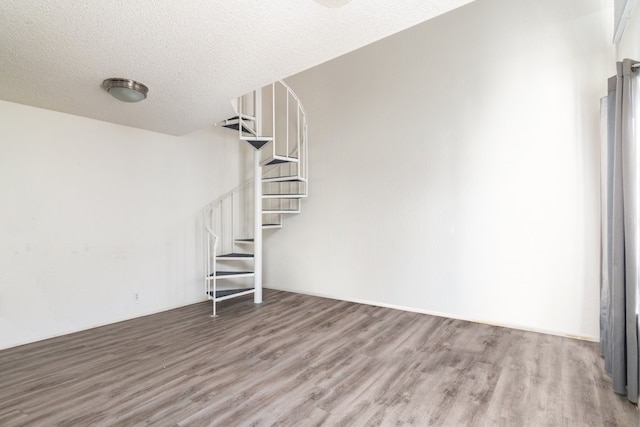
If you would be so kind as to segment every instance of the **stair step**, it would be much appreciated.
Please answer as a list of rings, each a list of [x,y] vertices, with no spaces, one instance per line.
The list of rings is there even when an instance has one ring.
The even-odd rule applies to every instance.
[[[221,301],[235,297],[249,294],[254,293],[254,288],[241,288],[237,289],[233,289],[217,290],[215,293],[215,301]],[[212,292],[208,292],[209,295],[214,296]]]
[[[256,136],[241,136],[240,139],[244,141],[262,140],[267,141],[273,141],[273,137],[267,136],[260,136],[254,135]]]
[[[225,279],[229,278],[252,277],[255,275],[254,272],[248,271],[216,271],[215,276],[216,278]],[[211,274],[208,278],[208,279],[212,279],[213,278],[213,274]]]
[[[268,177],[264,177],[262,180],[263,183],[284,182],[306,182],[307,180],[295,175],[292,176],[288,176]]]
[[[261,166],[266,166],[279,164],[286,163],[295,163],[299,162],[299,159],[294,157],[282,156],[276,155],[272,157],[261,162]]]
[[[247,142],[252,145],[255,149],[259,150],[260,149],[273,140],[273,138],[271,137],[258,136],[250,137],[246,137],[244,136],[240,138],[240,139]]]
[[[263,224],[262,227],[264,229],[271,229],[282,228],[282,224]]]
[[[306,194],[264,194],[261,196],[265,199],[299,199],[307,197]]]
[[[250,115],[244,114],[241,115],[241,116],[243,120],[248,121],[255,121],[255,117]],[[237,115],[235,116],[225,120],[225,122],[229,123],[228,122],[236,121],[241,117]]]
[[[273,210],[263,209],[262,212],[264,214],[288,214],[301,213],[300,209],[287,209]]]
[[[235,243],[242,244],[252,244],[254,243],[254,239],[250,238],[252,239],[235,239]]]
[[[217,259],[228,260],[233,260],[250,259],[254,258],[254,254],[242,253],[230,253],[226,254],[216,256]]]
[[[229,124],[226,124],[222,125],[222,127],[234,130],[239,130],[240,124],[238,123],[233,123]],[[255,134],[254,130],[244,125],[242,127],[242,132],[248,133]]]

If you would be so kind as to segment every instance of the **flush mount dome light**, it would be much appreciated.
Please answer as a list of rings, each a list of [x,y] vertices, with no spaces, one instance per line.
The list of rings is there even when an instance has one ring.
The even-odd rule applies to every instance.
[[[138,102],[146,98],[149,89],[143,84],[130,79],[116,78],[110,78],[103,81],[103,87],[115,98],[124,102]]]
[[[352,0],[315,0],[316,2],[317,3],[325,7],[330,8],[337,8],[345,6],[345,5],[351,1]]]

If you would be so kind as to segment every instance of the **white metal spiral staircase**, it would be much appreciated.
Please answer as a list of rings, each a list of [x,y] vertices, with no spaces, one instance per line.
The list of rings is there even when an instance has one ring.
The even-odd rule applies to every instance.
[[[216,316],[216,303],[228,299],[254,293],[254,303],[262,303],[262,233],[264,229],[282,228],[285,215],[298,214],[301,210],[301,200],[308,195],[307,172],[307,120],[302,104],[296,95],[286,83],[279,81],[240,97],[233,102],[237,115],[218,124],[237,131],[240,140],[248,142],[254,149],[254,169],[252,178],[208,205],[203,211],[203,221],[205,229],[205,293],[213,303],[213,316]]]

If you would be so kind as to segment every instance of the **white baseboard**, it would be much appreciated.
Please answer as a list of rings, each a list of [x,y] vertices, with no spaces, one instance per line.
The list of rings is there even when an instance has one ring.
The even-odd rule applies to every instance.
[[[53,334],[47,335],[30,340],[10,344],[7,346],[0,346],[0,350],[3,350],[29,344],[79,332],[81,332],[126,321],[148,316],[203,302],[207,300],[206,297],[190,302],[186,302],[176,305],[170,305],[160,308],[156,308],[146,311],[144,311],[112,320],[94,323],[89,325],[77,328],[69,328]]]
[[[560,331],[529,327],[520,325],[504,323],[496,323],[480,319],[476,319],[458,315],[397,305],[358,299],[340,298],[331,295],[319,293],[303,291],[268,285],[264,285],[265,288],[270,289],[302,294],[319,297],[355,303],[381,307],[435,316],[460,320],[500,327],[564,337],[586,341],[599,342],[599,337],[595,336],[584,336],[572,334]]]

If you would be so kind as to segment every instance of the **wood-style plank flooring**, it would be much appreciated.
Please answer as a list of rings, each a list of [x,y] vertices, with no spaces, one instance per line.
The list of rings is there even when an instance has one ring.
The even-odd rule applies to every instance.
[[[638,408],[612,392],[595,343],[278,291],[265,290],[265,304],[254,306],[250,296],[221,303],[218,318],[211,318],[208,302],[10,349],[0,351],[0,426],[62,425],[67,426],[107,425],[214,426],[400,426],[404,425],[487,426],[639,426]]]

